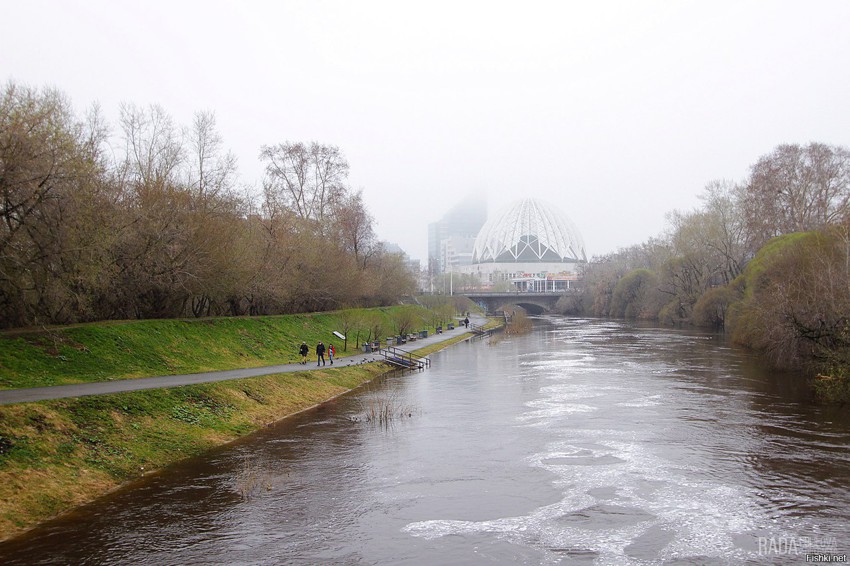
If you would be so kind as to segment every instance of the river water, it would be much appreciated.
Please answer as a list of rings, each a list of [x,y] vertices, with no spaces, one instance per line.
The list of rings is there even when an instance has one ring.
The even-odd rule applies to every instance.
[[[728,347],[720,335],[607,321],[541,317],[530,335],[471,341],[433,355],[431,369],[388,378],[202,457],[180,464],[0,546],[0,564],[676,564],[805,563],[806,552],[850,555],[850,424],[845,411],[813,405],[798,377],[773,373],[745,353]],[[368,406],[391,407],[396,413],[387,426],[363,419]]]

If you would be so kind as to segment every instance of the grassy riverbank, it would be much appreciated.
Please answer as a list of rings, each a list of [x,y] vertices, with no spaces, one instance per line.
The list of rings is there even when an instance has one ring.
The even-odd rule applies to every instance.
[[[280,419],[362,385],[390,369],[386,365],[375,363],[274,375],[182,387],[0,406],[0,539],[6,539],[49,518],[94,499],[133,479],[237,438]],[[342,324],[340,312],[250,319],[222,319],[202,321],[147,321],[93,325],[0,339],[0,363],[6,387],[68,383],[159,374],[258,366],[297,361],[297,346],[303,338],[312,345],[319,339],[329,343],[328,335]],[[384,318],[388,329],[391,317],[405,306],[370,310],[368,316]],[[422,356],[468,337],[461,335],[419,352]],[[15,355],[17,346],[24,351]]]
[[[382,364],[366,364],[357,366],[283,374],[208,384],[5,406],[0,408],[0,539],[4,539],[55,515],[92,500],[126,482],[184,458],[198,454],[251,432],[267,424],[331,398],[373,379],[389,369]]]
[[[0,388],[7,389],[124,379],[293,363],[300,359],[297,352],[302,340],[307,341],[313,353],[316,342],[335,343],[338,357],[356,353],[354,340],[349,341],[347,353],[332,333],[352,324],[351,319],[359,319],[362,326],[378,327],[381,334],[394,334],[394,318],[406,311],[418,313],[424,310],[410,305],[384,308],[282,316],[174,320],[152,320],[100,323],[0,335]],[[361,330],[361,339],[366,339],[367,331]],[[354,330],[347,333],[353,338]]]

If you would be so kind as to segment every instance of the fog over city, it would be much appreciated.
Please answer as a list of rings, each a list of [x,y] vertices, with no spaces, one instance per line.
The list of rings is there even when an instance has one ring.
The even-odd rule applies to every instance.
[[[486,200],[492,213],[518,198],[533,197],[554,203],[573,220],[585,239],[588,257],[636,244],[664,231],[666,212],[697,207],[701,190],[712,180],[742,181],[756,160],[782,143],[850,145],[850,3],[845,1],[593,2],[241,2],[203,1],[129,3],[33,0],[3,3],[4,30],[0,37],[0,78],[38,87],[50,85],[66,93],[80,113],[97,101],[115,126],[121,103],[162,106],[179,124],[188,125],[196,111],[213,110],[225,145],[237,156],[241,181],[258,192],[263,182],[259,147],[289,140],[338,145],[350,164],[349,185],[362,191],[380,238],[400,245],[412,258],[427,259],[427,226],[470,194]]]

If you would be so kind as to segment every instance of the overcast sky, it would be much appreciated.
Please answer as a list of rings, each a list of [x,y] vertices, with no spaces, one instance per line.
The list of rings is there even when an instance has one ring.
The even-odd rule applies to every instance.
[[[286,141],[316,141],[339,146],[351,164],[350,186],[362,189],[380,238],[397,243],[415,259],[427,257],[427,226],[471,192],[486,198],[492,214],[517,198],[536,197],[552,202],[571,218],[583,234],[589,257],[641,242],[664,231],[667,211],[693,209],[704,186],[713,179],[743,180],[751,164],[779,144],[818,142],[850,146],[850,1],[840,0],[542,2],[248,1],[1,0],[0,79],[36,86],[53,86],[67,93],[80,113],[97,100],[115,125],[120,103],[159,104],[180,124],[188,125],[195,111],[214,110],[225,144],[238,156],[242,182],[260,187],[259,146]]]

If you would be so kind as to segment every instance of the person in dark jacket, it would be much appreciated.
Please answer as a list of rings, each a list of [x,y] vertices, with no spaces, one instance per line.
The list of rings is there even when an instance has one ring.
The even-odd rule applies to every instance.
[[[317,366],[321,365],[325,365],[325,360],[324,355],[326,349],[323,342],[319,341],[316,347],[317,361]]]
[[[302,342],[302,344],[299,349],[299,352],[302,357],[302,361],[300,362],[302,365],[306,365],[307,361],[307,357],[309,352],[309,348],[306,342]]]

